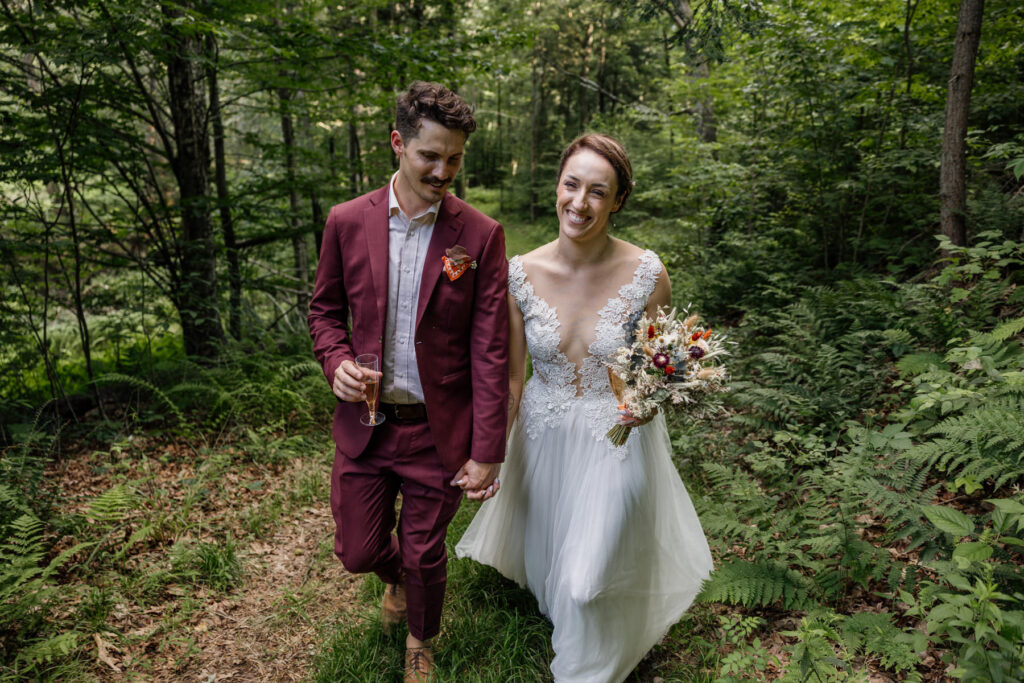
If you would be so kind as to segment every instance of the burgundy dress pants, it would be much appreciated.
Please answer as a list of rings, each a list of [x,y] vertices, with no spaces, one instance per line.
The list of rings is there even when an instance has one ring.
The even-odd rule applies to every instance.
[[[409,632],[424,641],[438,635],[447,575],[446,530],[461,501],[462,489],[449,485],[455,473],[443,467],[426,422],[400,423],[390,420],[374,428],[367,449],[355,460],[336,450],[332,474],[331,507],[336,524],[335,552],[347,570],[354,573],[375,572],[385,583],[393,584],[405,577]],[[402,504],[395,535],[397,494],[402,493]]]

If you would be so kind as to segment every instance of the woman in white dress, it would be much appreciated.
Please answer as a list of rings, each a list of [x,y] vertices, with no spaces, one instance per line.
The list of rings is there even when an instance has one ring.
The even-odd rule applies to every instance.
[[[557,189],[558,239],[509,262],[512,412],[500,494],[484,503],[456,548],[457,554],[487,564],[531,591],[553,625],[551,673],[557,683],[620,683],[688,608],[712,568],[711,555],[694,508],[671,460],[671,448],[663,416],[634,428],[624,446],[614,447],[604,435],[621,417],[603,363],[624,341],[630,315],[670,303],[668,274],[655,254],[608,235],[610,215],[621,209],[633,186],[631,165],[620,143],[607,135],[585,135],[563,151]],[[524,385],[527,350],[533,362],[533,377]]]

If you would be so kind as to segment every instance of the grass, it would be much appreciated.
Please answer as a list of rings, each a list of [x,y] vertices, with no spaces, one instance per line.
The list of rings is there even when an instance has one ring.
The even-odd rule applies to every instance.
[[[539,611],[532,595],[491,568],[467,559],[456,559],[452,550],[480,505],[464,502],[448,530],[448,585],[441,632],[435,644],[435,681],[455,683],[533,683],[552,680],[548,667],[551,657],[551,624]],[[382,583],[373,575],[362,577],[357,608],[344,615],[313,662],[312,683],[351,681],[395,683],[401,680],[405,632],[385,633],[381,625],[379,611]],[[659,678],[665,683],[712,682],[719,658],[717,646],[705,638],[714,632],[715,619],[709,607],[695,606],[688,617],[675,626],[628,680],[633,683],[646,682]]]
[[[551,626],[538,611],[532,595],[488,568],[467,560],[455,559],[451,549],[470,521],[478,505],[464,503],[449,529],[448,587],[441,633],[436,642],[436,680],[440,683],[449,682],[500,683],[550,680],[547,666],[552,656],[550,646]],[[382,584],[375,576],[362,578],[358,608],[346,614],[314,662],[313,682],[356,681],[390,683],[400,681],[404,654],[404,631],[386,635],[380,623],[379,608]]]

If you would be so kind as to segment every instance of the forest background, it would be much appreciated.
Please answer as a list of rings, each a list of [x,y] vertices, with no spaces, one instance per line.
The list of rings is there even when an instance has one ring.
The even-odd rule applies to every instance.
[[[326,209],[385,183],[395,165],[387,142],[395,93],[416,78],[446,82],[474,105],[481,128],[471,136],[456,192],[505,225],[510,256],[554,238],[553,194],[558,153],[580,131],[602,131],[622,138],[634,160],[636,191],[612,233],[658,252],[672,275],[675,303],[691,306],[734,342],[726,411],[711,424],[671,424],[675,458],[712,544],[717,569],[694,608],[638,668],[631,681],[1024,680],[1024,315],[1024,7],[1016,0],[623,0],[491,0],[148,2],[137,0],[0,0],[0,448],[0,680],[398,680],[401,651],[374,616],[379,585],[344,574],[332,556],[327,497],[332,397],[310,351],[305,314]],[[454,560],[438,663],[441,681],[547,681],[550,629],[528,594],[479,565]],[[466,503],[451,530],[453,543],[476,509]]]

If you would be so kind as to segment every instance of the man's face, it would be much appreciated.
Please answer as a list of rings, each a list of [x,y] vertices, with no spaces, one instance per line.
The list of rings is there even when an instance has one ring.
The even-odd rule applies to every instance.
[[[396,193],[403,210],[410,216],[416,215],[441,199],[461,166],[467,135],[460,130],[449,129],[430,119],[422,119],[417,136],[405,141],[397,131],[393,131],[391,137],[392,146],[399,159],[399,169],[396,184]]]

